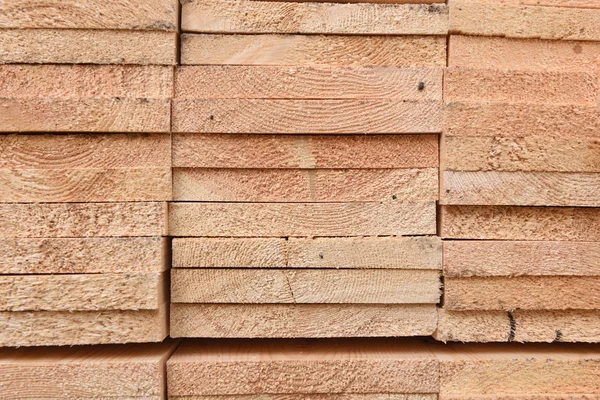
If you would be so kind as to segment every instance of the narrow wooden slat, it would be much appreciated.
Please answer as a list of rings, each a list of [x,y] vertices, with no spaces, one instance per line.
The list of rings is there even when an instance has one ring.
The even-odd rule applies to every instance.
[[[529,5],[547,6],[558,7],[569,7],[592,8],[600,8],[600,4],[594,0],[478,0],[479,2],[486,3],[506,4]]]
[[[170,400],[328,400],[326,399],[335,400],[437,400],[437,394],[275,394],[271,395],[267,394],[259,394],[251,395],[210,395],[188,396],[170,396]],[[588,400],[583,398],[574,400]]]

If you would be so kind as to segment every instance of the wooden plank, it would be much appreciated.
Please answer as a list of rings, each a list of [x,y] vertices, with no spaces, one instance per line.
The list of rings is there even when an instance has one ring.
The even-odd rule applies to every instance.
[[[600,40],[600,10],[559,7],[553,7],[528,5],[503,4],[466,0],[452,0],[449,5],[451,18],[449,24],[449,32],[471,35],[550,39],[557,40],[563,39],[572,40]]]
[[[83,203],[63,204],[59,203],[23,204],[0,204],[0,224],[3,228],[0,232],[0,237],[11,238],[85,237],[94,236],[166,236],[167,208],[166,203],[148,202],[144,203]]]
[[[185,32],[216,33],[283,34],[320,34],[385,35],[445,35],[448,31],[448,7],[444,4],[419,5],[379,4],[368,3],[354,4],[315,3],[306,2],[238,1],[232,8],[232,2],[225,0],[189,0],[182,4],[181,30]]]
[[[593,399],[598,396],[591,394],[531,394],[533,395],[525,394],[517,394],[495,395],[468,395],[459,394],[455,395],[449,395],[437,396],[441,400],[586,400]]]
[[[386,270],[382,269],[364,270],[357,270],[261,269],[186,269],[171,270],[171,302],[178,303],[294,304],[350,303],[355,304],[436,304],[440,298],[440,275],[438,271],[428,270]]]
[[[173,172],[173,199],[177,201],[256,202],[360,202],[383,201],[436,201],[438,197],[438,172],[437,168],[421,169],[330,169],[325,170],[285,169],[205,169],[175,168]]]
[[[76,0],[42,0],[33,6],[29,0],[4,0],[0,6],[0,28],[51,28],[84,29],[163,30],[173,31],[177,30],[178,5],[175,0],[88,0],[84,2]]]
[[[179,396],[170,396],[170,400],[328,400],[326,399],[335,400],[437,400],[437,394],[259,394],[251,395],[219,395]],[[568,399],[571,400],[588,400],[586,399]]]
[[[440,233],[443,238],[454,239],[520,240],[600,241],[600,209],[592,208],[544,207],[478,206],[442,206],[440,210]]]
[[[536,276],[600,276],[600,243],[594,242],[518,241],[443,241],[443,248],[444,277],[500,276],[519,276],[523,275]]]
[[[175,65],[177,61],[177,33],[162,31],[97,30],[43,29],[1,29],[0,34],[0,64],[22,63],[75,64],[148,64]]]
[[[167,299],[168,283],[163,273],[104,273],[102,274],[30,275],[18,275],[0,276],[0,286],[3,296],[0,300],[0,311],[69,311],[140,310],[157,310]]]
[[[600,8],[600,4],[594,0],[478,0],[479,2],[486,3],[512,4],[525,5],[549,6],[556,7],[568,7],[591,8]]]
[[[206,236],[211,237],[228,236],[235,237],[330,236],[353,236],[416,235],[435,234],[436,230],[435,213],[435,203],[414,202],[406,203],[387,202],[383,203],[298,203],[294,204],[270,203],[171,203],[169,215],[169,236]]]
[[[501,310],[508,311],[517,309],[522,310],[588,310],[597,309],[597,305],[600,298],[600,278],[596,277],[566,276],[523,276],[519,277],[481,277],[455,278],[445,277],[444,282],[444,308],[448,310],[464,311],[469,310]]]
[[[173,167],[220,168],[300,168],[304,169],[359,168],[435,168],[439,167],[438,156],[438,135],[316,135],[252,135],[174,134],[172,143]]]
[[[243,395],[270,395],[295,393],[308,395],[317,394],[336,394],[349,396],[354,394],[375,393],[430,393],[438,391],[439,384],[438,363],[435,357],[422,342],[411,340],[401,342],[389,340],[342,340],[331,341],[217,341],[195,340],[184,341],[167,363],[167,385],[170,396],[188,396],[234,394]],[[213,379],[218,375],[225,379]]]
[[[280,304],[245,305],[225,304],[182,304],[172,303],[170,318],[171,337],[242,338],[306,338],[329,337],[367,337],[430,336],[435,329],[437,319],[435,305],[390,305]]]
[[[0,274],[79,274],[110,273],[133,273],[160,272],[168,269],[167,256],[167,239],[157,237],[103,238],[51,238],[34,239],[12,238],[0,240]]]
[[[309,35],[237,35],[181,34],[181,65],[199,64],[206,65],[287,65],[292,66],[307,65],[354,66],[433,66],[444,67],[446,63],[446,36],[351,36],[345,35],[331,36]],[[372,52],[375,47],[378,52]]]
[[[600,174],[596,173],[533,172],[505,172],[489,171],[465,172],[445,171],[443,175],[441,196],[440,203],[447,204],[476,205],[480,204],[491,205],[546,206],[567,206],[596,207],[600,206]]]
[[[354,100],[276,100],[232,99],[209,100],[197,99],[174,99],[172,106],[172,132],[225,133],[240,133],[297,134],[302,133],[327,134],[384,133],[388,134],[413,133],[437,133],[442,131],[442,103],[438,101]]]
[[[410,100],[442,100],[442,69],[438,67],[329,67],[301,66],[295,67],[273,66],[183,66],[176,69],[175,78],[175,97],[186,99],[208,98],[217,99],[245,98],[278,99],[363,99],[380,98]],[[419,86],[422,82],[423,88]]]
[[[165,367],[167,359],[176,349],[178,341],[168,340],[163,343],[151,344],[105,345],[96,346],[4,349],[0,351],[0,396],[8,400],[28,398],[46,399],[59,398],[81,399],[86,398],[107,398],[122,399],[127,396],[157,399],[166,394]]]

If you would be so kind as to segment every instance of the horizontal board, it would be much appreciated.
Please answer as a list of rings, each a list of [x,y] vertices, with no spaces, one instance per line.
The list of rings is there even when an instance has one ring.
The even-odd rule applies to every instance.
[[[531,395],[523,394],[488,395],[474,394],[457,394],[455,395],[447,395],[439,396],[439,400],[587,400],[592,399],[597,396],[591,394],[535,394]]]
[[[437,168],[439,164],[438,159],[438,135],[309,135],[252,135],[174,134],[172,140],[173,167],[220,168],[300,168],[304,169],[361,168]]]
[[[508,311],[517,309],[522,310],[589,310],[598,309],[597,305],[600,298],[600,278],[596,277],[566,276],[523,276],[519,277],[485,277],[453,278],[445,277],[444,282],[444,309],[462,311],[469,310],[501,310]]]
[[[540,207],[482,206],[442,206],[440,210],[440,233],[443,238],[454,239],[517,240],[547,240],[570,241],[600,241],[600,208]]]
[[[178,396],[170,396],[170,400],[329,400],[418,400],[437,400],[437,394],[257,394],[251,395],[218,395]]]
[[[436,201],[438,197],[438,170],[433,168],[425,169],[337,169],[319,170],[291,169],[287,170],[275,169],[183,169],[175,168],[173,172],[173,199],[178,201],[253,202],[357,202],[380,201]]]
[[[581,40],[600,40],[600,10],[529,5],[503,4],[465,0],[455,0],[450,2],[450,17],[449,29],[451,33],[474,35],[526,38]]]
[[[437,133],[442,131],[442,103],[438,101],[354,100],[275,100],[231,99],[205,100],[199,99],[174,99],[172,106],[172,132],[224,133],[243,133],[294,134],[303,133],[326,134],[370,134],[384,133],[388,134],[411,133]]]
[[[473,68],[453,67],[446,69],[444,73],[444,100],[451,102],[494,102],[517,103],[535,103],[543,105],[554,104],[594,105],[600,93],[600,87],[597,74],[590,72],[569,72],[539,71],[503,71],[482,69],[480,64]]]
[[[569,276],[600,276],[600,243],[594,242],[516,241],[468,241],[443,241],[443,265],[445,277],[500,276],[519,276],[523,275],[538,276],[564,275]]]
[[[436,234],[435,203],[413,202],[401,203],[387,202],[385,203],[298,203],[294,204],[270,203],[175,203],[169,204],[169,235],[174,236],[206,236],[210,237],[227,236],[239,237],[270,236],[344,236],[415,235]]]
[[[493,136],[481,137],[471,136],[467,137],[447,136],[442,137],[441,154],[441,161],[442,169],[457,171],[516,171],[539,172],[575,172],[579,173],[600,172],[600,138],[572,137],[561,137],[525,136],[519,137],[509,137]]]
[[[307,35],[233,35],[181,34],[181,64],[186,65],[200,64],[205,65],[287,65],[291,66],[306,65],[351,66],[435,66],[442,67],[446,65],[446,36],[357,36],[339,35],[335,36]],[[378,52],[373,52],[372,48],[377,48]]]
[[[445,35],[448,31],[448,7],[444,4],[420,5],[366,4],[345,4],[298,2],[278,2],[266,1],[254,2],[244,1],[236,3],[235,8],[228,0],[212,0],[208,1],[190,0],[182,4],[181,30],[187,32],[214,33],[238,33],[309,34],[420,35]]]
[[[435,330],[437,319],[435,305],[368,305],[300,304],[246,305],[224,304],[182,304],[172,303],[171,307],[170,320],[170,337],[243,338],[306,338],[329,337],[383,337],[406,336],[429,336]]]
[[[0,237],[11,238],[85,237],[96,236],[161,236],[166,235],[167,211],[167,203],[147,202],[145,203],[83,203],[63,204],[59,203],[51,204],[0,204],[0,224],[3,228],[0,232]]]
[[[73,64],[148,64],[175,65],[177,61],[177,33],[160,31],[97,30],[45,29],[2,29],[0,33],[0,64],[22,63]]]
[[[267,99],[361,99],[378,98],[412,100],[442,100],[442,69],[433,67],[410,68],[392,67],[321,67],[301,66],[295,67],[273,66],[182,66],[175,71],[175,97],[187,99],[209,98],[222,99],[240,98]]]
[[[0,4],[0,28],[57,28],[80,29],[110,29],[163,30],[175,31],[177,27],[178,9],[177,2],[173,0],[87,0],[83,2],[75,0],[42,0],[37,2],[34,7],[29,0],[7,0]]]
[[[449,311],[438,309],[439,319],[434,338],[442,341],[479,342],[505,342],[509,341],[522,342],[584,342],[597,343],[600,339],[600,333],[598,329],[600,322],[600,312],[596,310],[592,311],[578,311],[518,310],[508,313],[504,311]]]
[[[441,204],[450,204],[475,205],[481,204],[490,205],[547,206],[567,206],[600,207],[600,174],[596,173],[531,172],[499,172],[495,171],[473,172],[466,172],[444,171],[443,176],[443,190],[441,190]]]
[[[171,270],[171,301],[175,303],[204,303],[269,304],[317,304],[332,303],[373,304],[436,304],[440,298],[440,275],[438,271],[428,270],[386,270],[382,269],[364,270],[351,270],[267,269],[186,269]]]
[[[510,4],[527,5],[551,6],[558,7],[569,7],[592,8],[600,8],[600,4],[595,0],[478,0],[479,2],[488,3]]]
[[[111,273],[102,274],[73,274],[51,275],[18,275],[0,276],[0,290],[3,294],[0,304],[0,311],[92,311],[115,310],[154,310],[159,308],[167,299],[168,282],[161,273],[140,273],[136,274],[126,273],[117,274]]]
[[[10,238],[0,240],[0,274],[79,274],[110,273],[134,273],[159,272],[167,269],[168,244],[166,239],[157,237],[103,238],[46,238],[38,239]]]

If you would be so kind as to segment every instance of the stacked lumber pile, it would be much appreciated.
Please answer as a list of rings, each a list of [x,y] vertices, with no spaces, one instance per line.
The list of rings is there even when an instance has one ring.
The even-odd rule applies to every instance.
[[[451,31],[462,35],[450,35],[449,67],[445,76],[446,125],[442,140],[441,235],[444,240],[444,301],[436,337],[442,340],[479,341],[566,341],[595,342],[600,340],[600,115],[597,108],[600,94],[600,3],[593,1],[536,0],[474,1],[451,1]]]
[[[442,72],[446,55],[447,7],[443,4],[351,4],[235,1],[235,8],[229,0],[191,0],[182,3],[182,65],[176,70],[173,106],[173,202],[170,206],[169,228],[173,241],[171,332],[172,337],[317,337],[430,335],[436,327],[442,247],[436,233],[436,201],[438,197],[438,136],[442,123]]]

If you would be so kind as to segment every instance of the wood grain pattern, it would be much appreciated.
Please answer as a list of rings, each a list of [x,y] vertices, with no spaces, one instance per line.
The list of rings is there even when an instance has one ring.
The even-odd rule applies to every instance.
[[[292,66],[307,65],[354,66],[435,66],[442,67],[446,65],[446,41],[444,36],[358,36],[334,35],[330,36],[310,35],[237,35],[181,34],[181,64],[186,65],[200,64],[207,65],[287,65]],[[372,51],[377,47],[377,52]]]
[[[206,236],[210,237],[227,236],[239,237],[284,236],[363,236],[435,234],[436,229],[435,216],[435,203],[414,202],[406,203],[388,202],[384,203],[299,203],[293,204],[271,203],[256,204],[248,203],[173,203],[169,205],[169,235],[174,236]]]
[[[549,6],[558,7],[569,7],[592,8],[600,8],[600,4],[599,4],[594,0],[478,0],[479,2],[486,3],[512,4],[525,5]]]
[[[171,274],[171,301],[175,303],[225,303],[248,304],[321,304],[325,303],[378,304],[436,304],[440,297],[440,275],[438,271],[426,270],[356,270],[260,269],[172,269]]]
[[[436,201],[438,197],[438,170],[433,168],[425,169],[343,169],[313,170],[295,169],[291,170],[271,169],[178,169],[173,170],[173,199],[177,201],[251,202],[361,202],[384,201]]]
[[[174,134],[172,143],[173,167],[220,168],[300,168],[304,169],[359,168],[437,168],[439,164],[438,159],[438,135],[310,135],[250,135]]]
[[[448,7],[444,4],[427,5],[357,4],[309,3],[303,2],[239,1],[233,8],[230,2],[223,0],[202,1],[198,0],[190,0],[182,3],[182,12],[181,29],[186,32],[215,33],[231,33],[312,34],[421,35],[445,35],[448,30]]]
[[[328,399],[333,400],[437,400],[437,394],[259,394],[251,395],[223,395],[175,396],[171,396],[170,399],[175,400],[326,400]],[[588,400],[586,399],[574,399],[567,400]]]
[[[269,100],[237,99],[204,100],[199,99],[174,99],[173,103],[172,132],[221,133],[251,133],[288,134],[311,133],[317,134],[394,133],[436,133],[442,131],[442,103],[438,101],[352,100]]]

